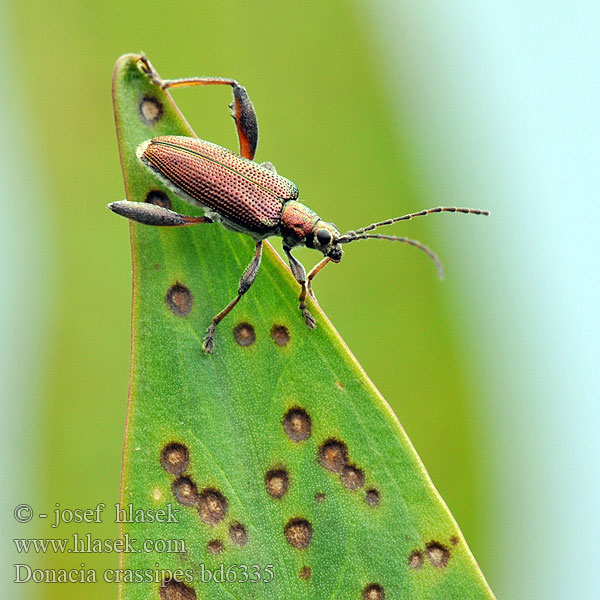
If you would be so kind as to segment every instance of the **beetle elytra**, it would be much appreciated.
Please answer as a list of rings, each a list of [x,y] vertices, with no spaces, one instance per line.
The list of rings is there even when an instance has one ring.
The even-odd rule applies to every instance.
[[[379,227],[438,212],[458,212],[467,214],[488,215],[486,210],[451,207],[432,208],[381,221],[341,234],[333,223],[325,222],[313,211],[298,201],[299,191],[294,183],[278,174],[271,163],[258,163],[253,161],[258,141],[258,129],[255,111],[245,89],[232,79],[213,77],[197,77],[186,79],[162,80],[146,57],[142,56],[139,63],[140,68],[154,84],[162,88],[202,85],[230,85],[235,99],[231,107],[238,134],[240,149],[239,155],[218,145],[195,138],[176,136],[161,136],[142,142],[137,151],[138,159],[172,192],[187,202],[203,208],[204,217],[189,217],[151,203],[120,201],[107,205],[111,210],[130,219],[147,225],[176,227],[215,223],[253,238],[256,244],[254,256],[240,279],[237,296],[212,318],[203,341],[203,351],[211,353],[214,348],[214,338],[217,325],[233,308],[252,285],[260,267],[263,240],[272,236],[281,236],[292,274],[300,286],[299,308],[308,327],[315,328],[317,323],[306,306],[307,294],[313,297],[312,280],[329,262],[339,263],[343,254],[342,245],[365,239],[383,239],[409,244],[423,251],[434,261],[441,279],[444,268],[435,253],[418,241],[403,237],[368,233]],[[292,249],[302,245],[320,251],[324,256],[307,275],[303,266],[292,254]]]

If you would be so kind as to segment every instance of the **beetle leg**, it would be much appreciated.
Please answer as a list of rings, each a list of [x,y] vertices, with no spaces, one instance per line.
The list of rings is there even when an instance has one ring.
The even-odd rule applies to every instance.
[[[301,311],[307,326],[313,330],[316,326],[316,322],[314,318],[307,308],[306,303],[307,288],[306,283],[306,273],[303,266],[291,253],[291,249],[284,245],[283,248],[288,258],[291,270],[294,277],[301,286],[301,292],[299,298],[299,308]]]
[[[164,89],[172,87],[180,87],[202,85],[231,85],[233,92],[234,100],[230,107],[232,111],[232,116],[236,124],[240,147],[240,156],[253,160],[258,142],[258,127],[256,115],[253,105],[245,89],[234,79],[218,77],[197,77],[167,80],[161,78],[146,57],[142,55],[140,59],[140,65],[144,73],[157,85]]]
[[[332,258],[326,257],[313,267],[313,268],[309,273],[307,277],[307,290],[309,295],[316,301],[316,298],[312,289],[312,281],[317,274],[330,262]]]
[[[255,255],[241,277],[236,298],[230,302],[227,306],[214,317],[206,332],[203,343],[203,350],[208,353],[212,353],[214,348],[214,336],[216,327],[223,318],[227,316],[240,299],[248,290],[252,285],[258,272],[260,266],[262,254],[262,241],[258,241],[256,245]]]
[[[132,202],[124,200],[111,203],[106,206],[114,212],[129,219],[146,225],[161,226],[180,227],[213,222],[209,217],[195,217],[183,215],[170,210],[158,205],[144,202]]]

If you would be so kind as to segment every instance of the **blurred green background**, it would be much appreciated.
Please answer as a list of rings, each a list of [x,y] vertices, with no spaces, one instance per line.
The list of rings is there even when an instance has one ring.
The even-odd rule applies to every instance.
[[[315,286],[321,305],[399,417],[497,596],[509,598],[594,598],[599,584],[595,566],[598,436],[598,243],[592,224],[598,215],[598,41],[600,9],[592,2],[503,1],[484,6],[478,2],[337,1],[329,2],[102,2],[91,3],[4,2],[0,30],[0,70],[4,92],[0,97],[0,173],[5,183],[1,246],[4,289],[0,306],[2,409],[2,569],[5,582],[13,582],[16,562],[39,568],[77,567],[83,559],[62,554],[17,555],[13,537],[65,537],[72,531],[117,538],[114,522],[57,531],[37,518],[27,524],[16,523],[11,512],[21,502],[49,514],[55,507],[84,508],[117,503],[129,366],[130,257],[127,225],[103,207],[124,196],[110,98],[111,69],[119,54],[144,50],[164,78],[214,74],[234,77],[247,87],[260,119],[259,161],[271,160],[280,172],[298,184],[304,202],[344,230],[410,211],[441,204],[490,208],[490,219],[443,215],[409,223],[393,231],[427,242],[445,261],[448,279],[440,284],[428,259],[410,248],[373,242],[349,248],[344,262],[323,272]],[[200,137],[236,149],[235,130],[228,114],[229,90],[188,88],[172,94]],[[6,583],[4,588],[10,598],[116,598],[116,585],[43,585]],[[117,568],[117,554],[93,554],[83,558],[87,568]],[[307,250],[299,256],[309,265],[314,257]]]

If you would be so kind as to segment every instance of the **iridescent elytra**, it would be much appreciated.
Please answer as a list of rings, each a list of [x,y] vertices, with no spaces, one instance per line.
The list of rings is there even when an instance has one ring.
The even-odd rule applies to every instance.
[[[256,163],[254,158],[258,141],[258,128],[255,110],[244,87],[232,79],[217,77],[197,77],[164,81],[144,55],[139,58],[139,67],[154,84],[162,88],[202,85],[230,85],[233,91],[232,115],[236,125],[240,149],[239,154],[207,141],[184,136],[161,136],[142,142],[137,151],[138,158],[166,187],[183,200],[204,209],[204,217],[194,217],[183,215],[152,203],[120,201],[107,205],[111,210],[130,219],[147,225],[175,227],[217,223],[231,230],[250,236],[256,243],[254,256],[241,277],[236,297],[214,316],[207,329],[203,344],[203,351],[213,353],[216,326],[233,308],[252,285],[260,267],[263,240],[272,236],[281,236],[292,274],[300,285],[299,308],[308,327],[315,328],[317,323],[305,304],[307,295],[313,296],[312,281],[328,262],[339,263],[343,255],[342,245],[365,239],[385,239],[409,244],[425,252],[435,262],[440,278],[444,276],[442,263],[434,252],[418,241],[403,237],[368,233],[379,227],[425,215],[442,212],[488,215],[488,210],[451,207],[431,208],[378,222],[341,234],[333,223],[324,221],[312,210],[298,201],[299,191],[293,182],[278,174],[270,162]],[[307,275],[303,266],[292,254],[292,248],[303,246],[320,251],[324,256]]]

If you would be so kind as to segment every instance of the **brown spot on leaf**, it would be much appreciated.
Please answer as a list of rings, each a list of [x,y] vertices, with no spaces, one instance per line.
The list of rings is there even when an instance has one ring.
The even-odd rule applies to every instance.
[[[379,505],[380,501],[380,495],[377,489],[372,488],[366,491],[365,500],[368,505],[372,507]]]
[[[417,549],[411,552],[408,559],[408,564],[411,568],[416,570],[420,569],[423,565],[424,560],[424,556],[422,551]]]
[[[446,566],[449,560],[450,556],[450,551],[447,547],[440,543],[435,541],[430,541],[426,546],[427,556],[430,562],[433,566],[438,568],[442,568]]]
[[[186,446],[177,442],[173,442],[165,446],[162,451],[160,461],[163,468],[169,473],[175,475],[181,475],[187,469],[189,462],[189,453]]]
[[[151,126],[159,121],[163,114],[163,105],[154,97],[146,94],[140,101],[138,105],[139,116],[146,125]]]
[[[382,586],[376,583],[371,583],[364,588],[362,596],[364,600],[385,600],[385,592]]]
[[[315,496],[315,500],[320,503],[324,501],[325,501],[326,497],[325,493],[317,493]]]
[[[298,549],[304,549],[308,547],[311,541],[313,532],[311,523],[305,519],[299,518],[296,518],[289,520],[284,529],[284,533],[287,540],[290,545]]]
[[[265,484],[267,492],[270,496],[276,499],[279,499],[283,497],[287,491],[289,486],[289,477],[287,471],[283,469],[275,469],[267,472],[265,476]]]
[[[345,385],[340,381],[337,381],[336,383],[336,387],[341,390],[343,390],[345,389]]]
[[[169,288],[165,297],[165,301],[170,310],[177,316],[184,317],[190,313],[192,309],[193,297],[189,289],[185,286],[179,283],[176,283]]]
[[[319,447],[318,454],[318,462],[326,469],[330,471],[341,473],[347,462],[347,447],[345,443],[341,441],[332,438],[327,440]]]
[[[364,475],[363,471],[354,465],[346,465],[342,470],[340,474],[340,479],[343,485],[347,488],[353,490],[360,488],[364,485]]]
[[[300,579],[305,580],[306,580],[310,579],[312,574],[311,567],[307,565],[304,566],[299,569],[299,575]]]
[[[290,339],[289,329],[284,325],[274,325],[271,330],[271,336],[276,344],[277,346],[283,347],[287,345]]]
[[[247,544],[248,538],[247,532],[245,528],[242,524],[238,523],[233,523],[229,529],[229,534],[231,539],[233,543],[239,546],[244,546]]]
[[[196,600],[197,597],[194,590],[186,585],[182,582],[172,579],[162,580],[159,590],[159,593],[161,600]]]
[[[224,546],[222,541],[218,539],[214,539],[216,540],[212,540],[207,543],[207,548],[213,555],[217,555],[223,552]]]
[[[228,507],[228,503],[225,497],[218,490],[210,488],[206,488],[198,495],[198,511],[203,522],[214,526],[224,519],[227,513]]]
[[[303,441],[309,438],[311,434],[311,428],[312,424],[311,419],[307,412],[303,409],[299,407],[294,407],[288,410],[283,419],[282,424],[285,432],[292,441],[297,442]]]
[[[172,204],[170,199],[168,195],[162,191],[158,190],[150,190],[146,196],[145,202],[163,207],[163,208],[172,209]]]
[[[459,542],[459,538],[456,536],[452,536],[450,539],[451,544],[454,546],[458,544]]]
[[[246,322],[242,322],[235,326],[233,329],[234,338],[238,345],[243,346],[249,346],[253,344],[256,340],[256,334],[253,326]]]
[[[189,506],[195,505],[198,501],[197,487],[194,482],[188,477],[180,477],[173,482],[172,487],[173,494],[179,503]]]

